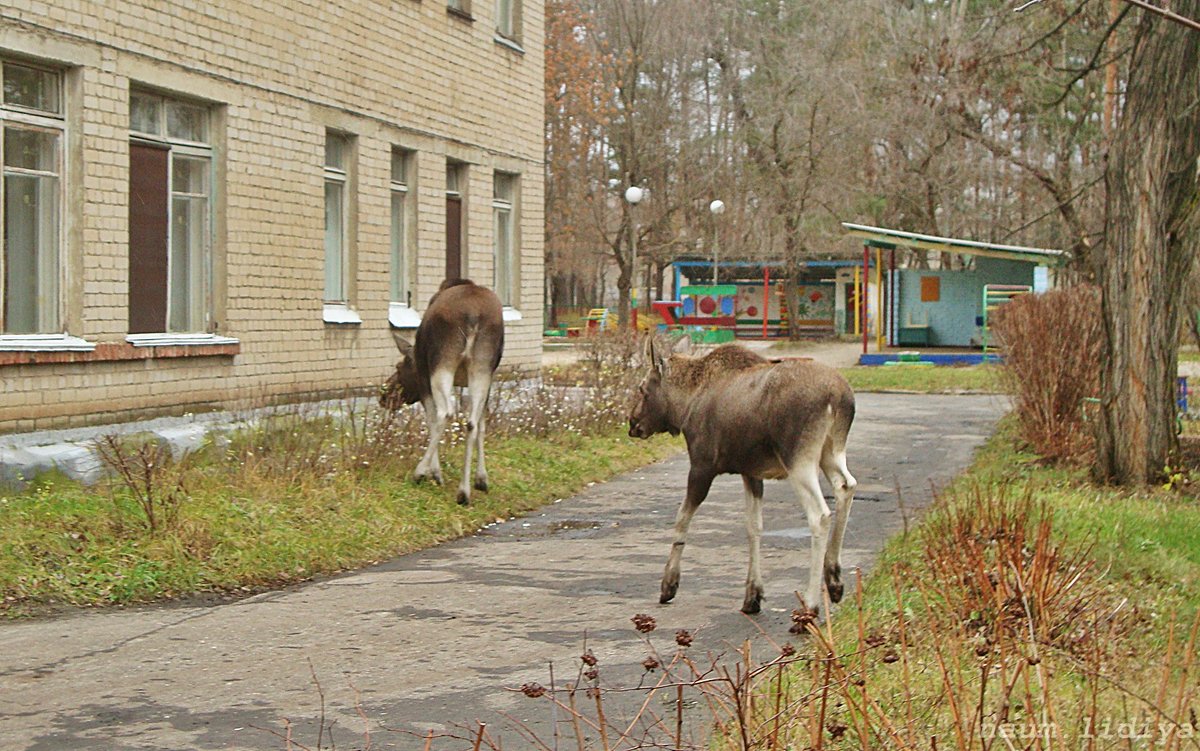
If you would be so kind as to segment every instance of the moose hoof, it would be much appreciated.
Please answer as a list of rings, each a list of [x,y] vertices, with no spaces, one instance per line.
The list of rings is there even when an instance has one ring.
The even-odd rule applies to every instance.
[[[838,603],[842,600],[844,592],[844,586],[840,583],[828,585],[828,590],[829,598],[831,603]]]
[[[457,494],[456,501],[458,505],[464,506],[468,506],[470,502],[469,495],[465,492],[460,489]]]
[[[659,604],[667,604],[673,600],[677,592],[678,582],[670,583],[663,581],[661,588]]]
[[[844,587],[840,579],[841,569],[840,563],[825,566],[825,580],[829,598],[832,603],[837,603],[842,600],[844,592]]]
[[[482,492],[488,492],[489,488],[487,478],[476,478],[473,485],[474,489],[478,490]]]
[[[761,612],[761,604],[764,598],[764,593],[761,584],[753,583],[748,583],[746,589],[744,601],[741,612],[752,615]]]
[[[414,474],[414,481],[421,483],[429,481],[439,485],[443,485],[443,477],[439,471],[419,471]]]

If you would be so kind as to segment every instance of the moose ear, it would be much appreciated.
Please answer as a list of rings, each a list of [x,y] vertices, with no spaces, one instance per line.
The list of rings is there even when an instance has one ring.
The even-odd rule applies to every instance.
[[[665,371],[665,362],[666,356],[661,345],[656,337],[652,335],[647,337],[645,347],[645,357],[647,364],[652,370],[657,371],[661,376]]]
[[[411,357],[414,349],[412,344],[400,334],[397,330],[393,329],[392,334],[395,343],[401,354],[405,357]]]
[[[677,354],[690,354],[692,350],[692,342],[691,337],[685,334],[675,341],[672,347],[672,353]]]

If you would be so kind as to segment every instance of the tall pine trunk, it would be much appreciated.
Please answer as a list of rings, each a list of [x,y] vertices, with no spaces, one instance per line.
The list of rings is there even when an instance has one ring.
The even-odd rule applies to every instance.
[[[1106,170],[1107,204],[1105,249],[1096,269],[1101,288],[1106,354],[1101,364],[1102,418],[1099,425],[1097,472],[1102,480],[1122,484],[1138,484],[1156,481],[1177,445],[1175,430],[1175,389],[1183,287],[1196,244],[1197,158],[1200,153],[1200,33],[1144,11],[1135,34],[1126,101]],[[1176,0],[1171,10],[1191,18],[1200,17],[1200,0]]]

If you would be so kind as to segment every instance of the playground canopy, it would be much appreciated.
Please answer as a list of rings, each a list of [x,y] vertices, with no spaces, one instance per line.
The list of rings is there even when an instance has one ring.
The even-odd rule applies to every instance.
[[[845,222],[841,222],[848,235],[865,239],[870,246],[886,249],[902,247],[1029,262],[1041,265],[1060,266],[1070,260],[1070,254],[1062,250],[1016,246],[936,236]]]
[[[841,223],[849,236],[863,239],[862,279],[866,281],[860,298],[856,283],[854,304],[856,327],[863,335],[863,353],[867,353],[868,327],[874,330],[878,350],[886,346],[981,346],[988,350],[989,314],[1016,296],[1039,288],[1037,267],[1042,267],[1041,278],[1044,289],[1049,268],[1063,266],[1071,256],[1062,250],[1018,246],[943,237],[845,222]],[[934,268],[897,268],[894,250],[904,248],[978,257],[971,267],[962,269]],[[875,280],[869,280],[870,249],[875,249]],[[883,251],[890,251],[885,270]]]

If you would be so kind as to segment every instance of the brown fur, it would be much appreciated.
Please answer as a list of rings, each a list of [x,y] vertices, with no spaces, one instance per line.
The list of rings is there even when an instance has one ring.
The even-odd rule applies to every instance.
[[[704,387],[727,376],[732,372],[771,364],[768,360],[745,348],[735,344],[727,344],[716,348],[704,356],[697,358],[680,355],[671,356],[668,367],[672,375],[672,382],[681,388],[689,390]]]
[[[483,435],[487,401],[494,372],[502,358],[504,342],[503,310],[499,299],[492,291],[464,279],[447,279],[432,298],[417,330],[414,346],[397,337],[402,356],[380,397],[381,406],[391,409],[421,401],[430,427],[430,443],[415,472],[416,480],[429,478],[442,483],[438,446],[445,423],[453,409],[452,386],[467,386],[470,400],[466,457],[458,501],[464,505],[469,502],[472,449],[478,448],[479,466],[474,483],[476,489],[487,490],[487,480],[483,451]]]
[[[648,370],[630,415],[630,436],[644,438],[659,432],[684,433],[690,460],[687,493],[676,520],[676,540],[664,574],[660,602],[668,602],[676,595],[682,547],[691,518],[706,496],[713,480],[719,474],[741,474],[746,492],[751,554],[743,612],[758,612],[763,593],[758,564],[763,479],[788,479],[800,496],[813,533],[812,566],[806,597],[810,607],[818,607],[822,573],[831,602],[839,601],[842,593],[839,559],[842,539],[856,482],[845,466],[845,442],[855,414],[854,395],[847,381],[833,369],[807,359],[773,363],[737,345],[722,346],[702,358],[675,355],[667,359],[652,341],[647,348]],[[817,478],[819,470],[829,479],[838,500],[838,517],[828,549],[830,514]]]

